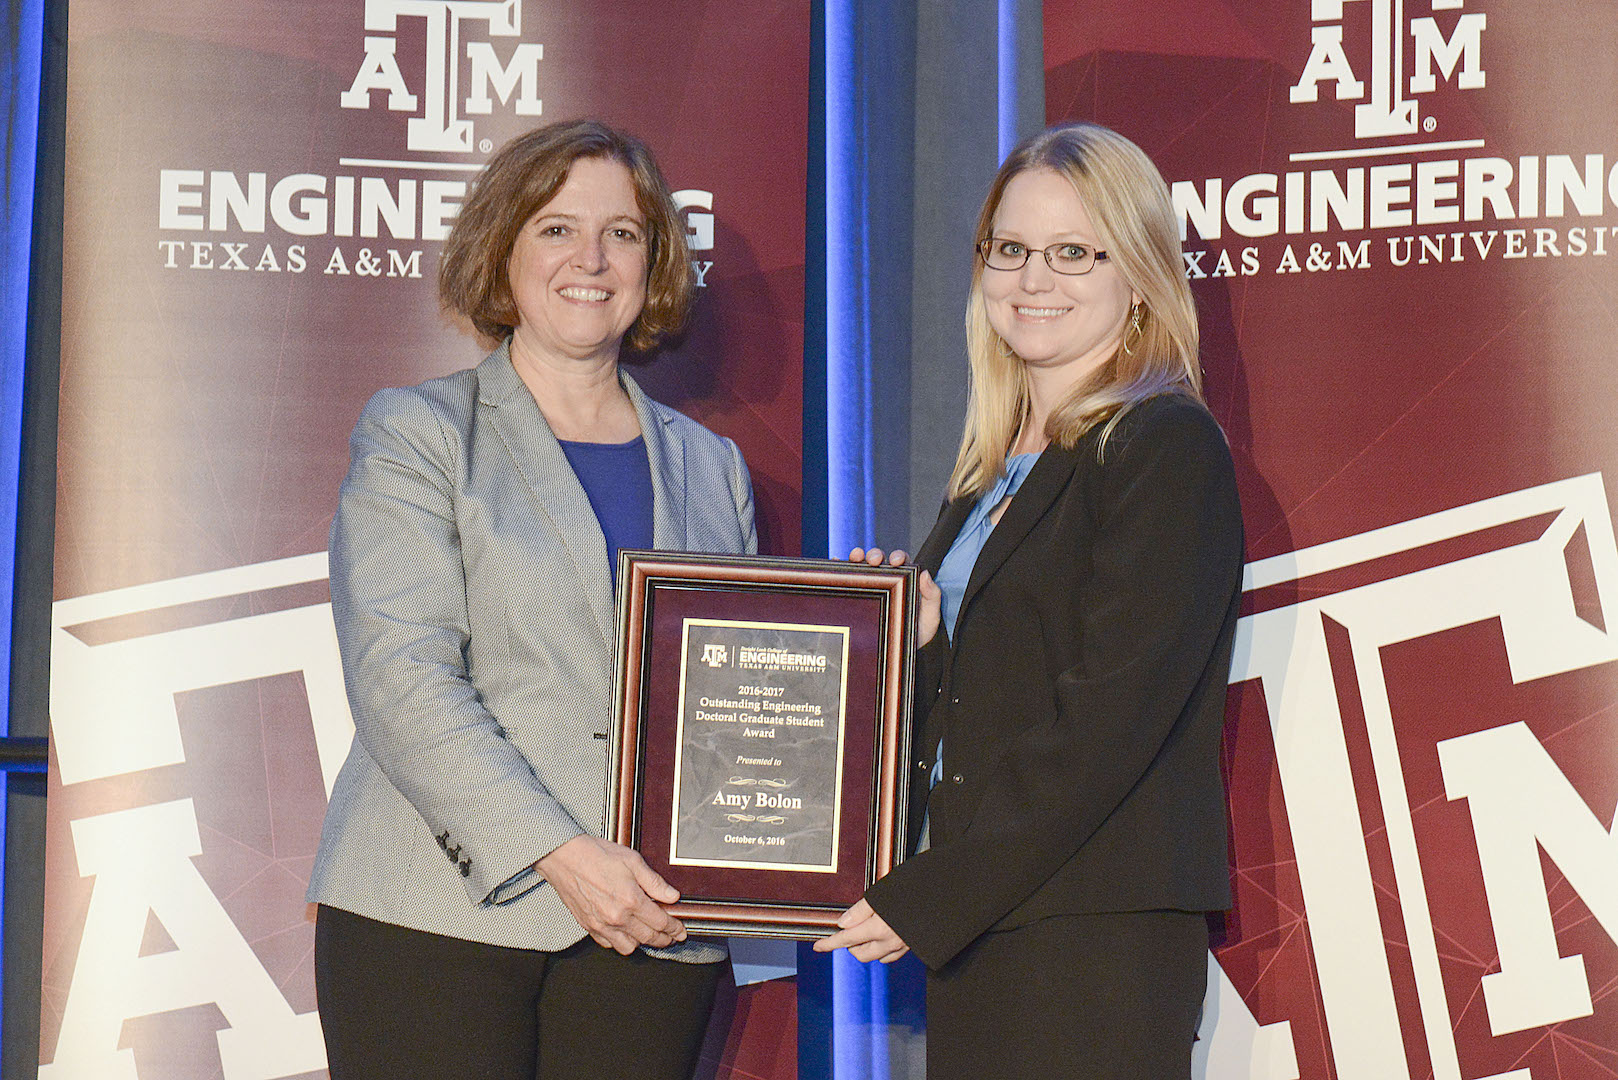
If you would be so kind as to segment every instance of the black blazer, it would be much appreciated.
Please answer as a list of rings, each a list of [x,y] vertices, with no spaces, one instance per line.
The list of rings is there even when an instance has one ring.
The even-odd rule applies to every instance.
[[[1022,926],[1049,915],[1161,909],[1220,910],[1229,906],[1226,819],[1219,756],[1230,654],[1237,619],[1243,543],[1238,494],[1228,446],[1211,414],[1189,397],[1165,393],[1126,413],[1098,459],[1099,429],[1089,433],[1071,450],[1050,446],[1036,463],[984,546],[968,582],[953,643],[941,631],[918,656],[909,813],[913,845],[925,809],[930,813],[930,850],[911,857],[866,892],[867,899],[926,965],[937,970],[985,931]],[[969,497],[949,502],[915,561],[934,574],[976,500]],[[927,779],[940,737],[944,746],[943,778],[929,795]]]

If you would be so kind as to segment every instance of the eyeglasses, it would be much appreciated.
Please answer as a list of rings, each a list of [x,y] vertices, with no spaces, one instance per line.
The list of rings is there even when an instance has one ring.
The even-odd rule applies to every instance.
[[[986,268],[1002,271],[1015,271],[1024,268],[1031,254],[1037,252],[1043,256],[1051,270],[1060,274],[1072,276],[1082,275],[1090,271],[1096,263],[1108,259],[1107,252],[1096,250],[1086,245],[1072,242],[1054,244],[1042,249],[1031,249],[1019,241],[994,237],[988,237],[978,242],[976,249]]]

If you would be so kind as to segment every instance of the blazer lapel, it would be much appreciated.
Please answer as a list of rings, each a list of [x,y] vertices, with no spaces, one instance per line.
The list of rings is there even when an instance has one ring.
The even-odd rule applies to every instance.
[[[572,560],[578,580],[594,614],[604,641],[610,644],[615,641],[611,578],[607,564],[605,537],[584,490],[533,397],[511,365],[508,341],[481,363],[478,369],[480,403],[488,408],[490,419],[539,509],[541,520],[548,525]]]
[[[1057,446],[1048,446],[1035,463],[998,523],[991,532],[975,564],[961,603],[961,611],[965,611],[976,593],[1025,538],[1067,485],[1079,459],[1080,450],[1064,450]]]
[[[688,549],[685,510],[687,506],[684,441],[674,432],[672,415],[646,396],[629,374],[620,369],[620,379],[637,413],[648,456],[653,487],[654,546],[659,550],[684,551]]]
[[[915,554],[913,563],[936,577],[943,559],[959,533],[976,500],[971,497],[960,497],[952,500],[945,504],[935,525],[921,547]]]

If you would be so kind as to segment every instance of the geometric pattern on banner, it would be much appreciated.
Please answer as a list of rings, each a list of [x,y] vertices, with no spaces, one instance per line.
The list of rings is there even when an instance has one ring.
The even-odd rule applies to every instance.
[[[329,601],[325,553],[56,602],[53,611],[53,797],[71,788],[70,858],[83,887],[55,911],[70,940],[48,941],[43,1079],[223,1076],[261,1080],[318,1073],[326,1067],[311,979],[313,932],[303,901],[324,805],[353,735]],[[743,989],[743,1006],[767,1010],[757,1032],[715,1030],[711,1054],[735,1061],[780,1054],[768,1009],[791,1017],[796,1008],[777,988]],[[741,943],[761,978],[783,975],[770,951]],[[217,1045],[217,1066],[205,1047]]]
[[[328,790],[352,735],[331,626],[324,551],[353,423],[370,394],[474,365],[485,350],[440,314],[434,284],[441,245],[470,181],[497,145],[540,123],[591,115],[643,137],[675,190],[699,288],[688,329],[654,357],[624,357],[646,392],[738,442],[753,476],[761,551],[795,555],[801,548],[803,295],[810,7],[804,0],[764,0],[746,7],[603,0],[358,0],[320,5],[251,0],[214,4],[81,0],[70,11],[61,376],[41,1058],[50,1077],[323,1075],[304,894]],[[788,1076],[796,1024],[790,987],[744,986],[716,1016],[704,1068]],[[744,950],[764,977],[781,974],[780,954]]]
[[[434,284],[440,248],[471,180],[496,146],[540,123],[594,115],[647,139],[675,191],[699,289],[685,334],[650,358],[624,358],[648,393],[739,442],[753,475],[762,549],[790,555],[801,550],[803,269],[809,11],[803,0],[767,0],[738,15],[694,4],[651,9],[632,1],[369,0],[295,7],[267,0],[208,6],[88,0],[73,7],[64,275],[59,598],[321,550],[347,456],[346,438],[365,401],[379,386],[408,385],[477,363],[486,351],[440,314]]]
[[[1556,759],[1580,760],[1580,720],[1560,723],[1534,707],[1536,681],[1584,673],[1618,659],[1618,641],[1605,628],[1605,611],[1618,600],[1618,551],[1602,478],[1593,475],[1525,490],[1248,565],[1232,673],[1234,732],[1261,747],[1229,746],[1227,760],[1244,759],[1231,778],[1238,806],[1246,785],[1277,780],[1284,809],[1269,824],[1284,836],[1259,838],[1247,820],[1238,820],[1237,913],[1243,942],[1225,947],[1213,968],[1201,1059],[1206,1076],[1297,1080],[1295,1032],[1311,1022],[1310,1037],[1326,1036],[1339,1077],[1480,1075],[1461,1064],[1461,1042],[1551,1027],[1554,1041],[1596,1061],[1609,1054],[1594,1014],[1592,989],[1607,997],[1618,976],[1611,945],[1618,936],[1618,845],[1610,831],[1616,784],[1579,792]],[[1307,948],[1319,996],[1317,1016],[1259,1026],[1232,986],[1236,976],[1259,992],[1267,979],[1295,979],[1285,954]],[[1425,732],[1415,725],[1445,699],[1468,704],[1449,726]],[[1486,1080],[1529,1080],[1526,1068],[1491,1073]],[[1532,1057],[1531,1040],[1511,1042]],[[1248,934],[1250,917],[1266,931]]]
[[[1138,3],[1045,0],[1046,120],[1103,122],[1140,143],[1170,183],[1201,323],[1206,397],[1230,440],[1243,497],[1249,564],[1225,739],[1235,906],[1215,944],[1198,1073],[1209,1078],[1604,1080],[1618,1075],[1618,707],[1612,510],[1602,478],[1618,475],[1618,391],[1611,346],[1618,337],[1618,117],[1606,89],[1618,84],[1618,8],[1559,0],[1529,6],[1494,0],[1144,0]]]
[[[325,557],[319,554],[57,603],[53,617],[57,776],[68,786],[135,776],[142,805],[85,814],[70,822],[79,873],[93,878],[55,1047],[43,1075],[135,1076],[135,1051],[118,1048],[126,1020],[216,1005],[220,1057],[227,1076],[288,1076],[324,1065],[311,999],[297,1012],[284,996],[291,973],[308,963],[308,924],[252,928],[229,911],[232,896],[275,889],[302,898],[310,853],[276,845],[311,835],[297,784],[318,772],[328,790],[352,736],[327,602],[279,606],[325,581]],[[1436,876],[1423,870],[1416,809],[1431,813],[1437,794],[1407,792],[1394,718],[1402,690],[1387,677],[1406,671],[1389,652],[1419,640],[1471,629],[1463,651],[1476,657],[1496,643],[1505,687],[1578,671],[1618,658],[1602,612],[1618,591],[1618,553],[1601,477],[1589,476],[1527,490],[1248,565],[1232,677],[1238,714],[1254,707],[1269,718],[1296,871],[1288,885],[1310,915],[1278,930],[1312,936],[1324,1011],[1351,1052],[1337,1051],[1338,1075],[1393,1075],[1401,1050],[1396,981],[1411,982],[1423,1009],[1446,1015],[1444,963],[1486,968],[1435,915],[1429,898],[1460,865],[1445,858]],[[1481,980],[1490,1025],[1499,1033],[1590,1016],[1592,990],[1583,957],[1558,955],[1549,899],[1559,887],[1584,903],[1607,934],[1618,928],[1618,868],[1610,835],[1521,720],[1480,727],[1413,750],[1437,757],[1439,792],[1467,803],[1478,839],[1478,866],[1504,964]],[[1254,941],[1227,950],[1212,974],[1200,1060],[1207,1076],[1298,1077],[1291,1022],[1258,1026],[1226,973],[1276,950]],[[162,800],[185,765],[232,776],[228,795]],[[186,701],[201,694],[239,725],[186,724]],[[1393,909],[1371,881],[1372,854],[1392,860],[1398,888]],[[1431,1054],[1455,1061],[1453,1034],[1442,1024],[1427,1028]],[[173,946],[149,955],[143,945],[155,917]],[[1275,879],[1244,867],[1243,900]],[[1554,859],[1555,887],[1540,876],[1536,842]],[[225,846],[200,861],[203,830]],[[119,715],[115,739],[95,718]],[[222,604],[244,613],[214,622]],[[203,1018],[173,1020],[171,1034]]]
[[[85,885],[51,925],[75,929],[77,945],[48,941],[46,985],[52,1000],[42,1035],[47,1077],[209,1076],[195,1039],[217,1028],[218,1059],[226,1077],[272,1078],[316,1072],[326,1066],[309,970],[313,937],[302,903],[325,799],[353,737],[328,599],[308,602],[326,591],[326,556],[322,553],[57,602],[52,613],[53,798],[72,788],[71,861]],[[148,954],[142,946],[154,918],[174,948]],[[157,1014],[136,1036],[135,1049],[123,1043],[124,1023]]]

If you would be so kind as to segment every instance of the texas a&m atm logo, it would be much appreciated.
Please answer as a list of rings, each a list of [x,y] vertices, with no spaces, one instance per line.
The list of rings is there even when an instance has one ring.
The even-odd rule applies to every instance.
[[[1354,138],[1379,139],[1434,131],[1436,120],[1420,116],[1416,97],[1436,91],[1440,77],[1463,91],[1485,87],[1486,75],[1482,65],[1482,41],[1488,18],[1482,11],[1463,11],[1468,0],[1430,0],[1431,15],[1407,17],[1405,0],[1311,0],[1311,53],[1297,83],[1289,89],[1290,102],[1306,103],[1319,101],[1323,86],[1331,89],[1336,101],[1361,101],[1354,109]],[[1368,9],[1369,63],[1353,63],[1345,46],[1345,34],[1353,8]]]
[[[1594,1080],[1618,1073],[1618,837],[1613,830],[1618,781],[1613,661],[1618,660],[1618,551],[1601,474],[1590,474],[1485,500],[1249,564],[1230,680],[1238,704],[1231,756],[1239,932],[1212,972],[1197,1074],[1207,1080]]]
[[[407,123],[407,146],[410,151],[458,153],[493,149],[489,139],[474,145],[474,123],[465,117],[491,114],[495,97],[521,116],[541,116],[538,70],[545,53],[541,44],[521,41],[522,0],[366,0],[364,56],[350,86],[339,98],[343,109],[370,109],[376,100],[385,100],[388,110],[414,113]],[[398,62],[396,35],[406,17],[426,21],[425,69],[408,81]],[[463,60],[467,77],[464,93],[460,84]],[[498,51],[494,39],[511,41]]]

